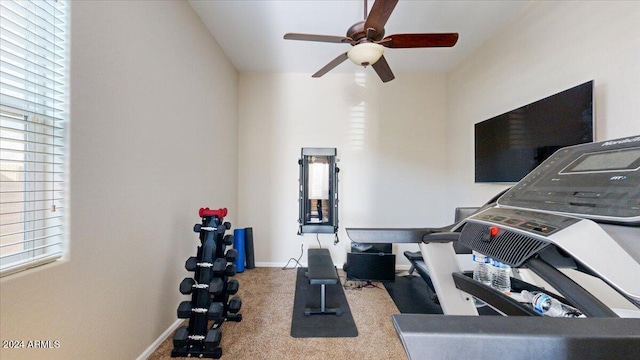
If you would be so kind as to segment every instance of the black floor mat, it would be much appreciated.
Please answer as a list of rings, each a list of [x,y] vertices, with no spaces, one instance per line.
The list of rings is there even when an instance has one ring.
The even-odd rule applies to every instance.
[[[443,314],[442,308],[437,302],[430,298],[426,283],[421,277],[409,275],[405,276],[395,276],[395,282],[385,282],[384,286],[401,313],[428,314]],[[488,306],[482,306],[477,309],[479,315],[493,315],[498,316],[500,314]]]
[[[401,313],[430,314],[443,314],[442,307],[430,298],[426,283],[421,277],[409,275],[407,276],[396,276],[394,282],[385,282],[384,285],[387,291]]]
[[[329,314],[304,316],[305,308],[320,308],[320,303],[321,285],[310,285],[308,280],[304,274],[307,268],[298,268],[297,272],[296,287],[291,329],[291,336],[295,338],[322,337],[354,337],[358,336],[358,332],[341,284],[333,285],[326,285],[326,308],[335,308],[339,307],[343,312],[340,316]]]

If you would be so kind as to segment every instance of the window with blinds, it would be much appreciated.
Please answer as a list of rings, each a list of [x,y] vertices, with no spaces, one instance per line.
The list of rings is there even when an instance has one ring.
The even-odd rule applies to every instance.
[[[65,174],[66,104],[67,75],[66,62],[69,35],[67,29],[67,4],[61,0],[9,1],[1,0],[0,5],[0,277],[56,260],[62,256],[64,252]]]

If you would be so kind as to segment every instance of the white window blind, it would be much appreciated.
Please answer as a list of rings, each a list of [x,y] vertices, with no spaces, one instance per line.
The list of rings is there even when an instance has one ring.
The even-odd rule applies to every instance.
[[[65,2],[52,0],[16,1],[1,0],[0,5],[0,277],[61,258],[64,251],[63,232],[64,228],[65,164],[66,115],[65,93],[67,85],[66,56],[68,47],[67,10]]]

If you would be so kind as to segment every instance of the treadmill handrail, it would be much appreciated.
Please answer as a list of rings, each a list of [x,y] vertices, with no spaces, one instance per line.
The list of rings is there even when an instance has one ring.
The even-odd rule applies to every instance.
[[[459,232],[454,232],[446,231],[444,232],[437,232],[423,235],[422,242],[427,243],[438,243],[455,242],[459,240],[460,234]]]
[[[351,241],[359,243],[422,243],[425,236],[436,233],[445,233],[450,231],[451,226],[439,228],[346,228],[347,235]]]

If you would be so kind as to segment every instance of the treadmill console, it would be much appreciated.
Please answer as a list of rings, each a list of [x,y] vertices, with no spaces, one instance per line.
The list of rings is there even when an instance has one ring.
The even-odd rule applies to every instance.
[[[597,221],[635,226],[640,226],[640,136],[619,139],[573,146],[560,149],[497,200],[497,204],[501,207],[528,209],[573,215]]]
[[[506,226],[515,230],[519,230],[545,236],[551,235],[579,221],[577,218],[563,216],[554,214],[537,212],[525,210],[500,208],[489,208],[482,212],[474,216],[474,219],[499,226]]]

